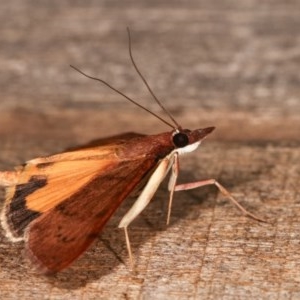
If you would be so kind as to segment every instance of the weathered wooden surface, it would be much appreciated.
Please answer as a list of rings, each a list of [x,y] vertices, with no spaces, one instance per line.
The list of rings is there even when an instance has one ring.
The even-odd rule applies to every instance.
[[[109,223],[92,248],[68,270],[50,278],[36,274],[22,254],[23,244],[11,244],[1,233],[0,240],[0,295],[2,299],[300,299],[300,210],[299,179],[300,79],[299,75],[300,53],[300,6],[298,1],[214,1],[120,1],[36,1],[13,0],[0,3],[0,170],[8,169],[31,158],[59,151],[66,147],[98,137],[125,131],[153,133],[168,129],[152,117],[142,112],[106,88],[87,80],[69,68],[70,63],[109,81],[155,111],[159,111],[148,95],[129,62],[127,47],[126,25],[131,27],[136,60],[155,91],[183,125],[192,128],[214,125],[218,128],[203,144],[197,152],[182,158],[180,182],[214,177],[219,179],[247,209],[274,223],[262,224],[244,217],[213,188],[178,193],[175,198],[170,227],[165,227],[167,192],[165,186],[160,189],[152,203],[132,225],[130,231],[136,262],[136,272],[132,273],[126,266],[128,262],[123,232],[117,229],[118,222],[133,200],[127,201]]]

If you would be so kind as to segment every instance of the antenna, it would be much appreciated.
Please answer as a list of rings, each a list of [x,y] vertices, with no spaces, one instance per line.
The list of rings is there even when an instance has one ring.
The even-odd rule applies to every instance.
[[[181,127],[174,118],[171,114],[162,104],[158,99],[152,90],[144,77],[138,68],[133,58],[132,52],[131,41],[131,36],[130,31],[128,26],[127,28],[129,45],[129,53],[131,61],[136,71],[149,91],[153,98],[162,109],[169,117],[173,122],[176,126],[176,128],[181,128]]]
[[[84,76],[90,79],[101,82],[102,83],[117,93],[126,98],[126,99],[142,109],[146,111],[154,116],[167,125],[173,128],[173,129],[177,129],[173,125],[162,118],[153,112],[149,110],[126,95],[117,89],[115,88],[105,81],[99,78],[94,77],[87,74],[82,71],[76,67],[72,65],[69,66]]]

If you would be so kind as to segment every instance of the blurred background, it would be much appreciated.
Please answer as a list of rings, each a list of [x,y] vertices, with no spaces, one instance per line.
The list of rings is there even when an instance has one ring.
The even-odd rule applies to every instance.
[[[260,217],[270,215],[279,224],[266,228],[245,219],[229,204],[223,207],[206,198],[217,194],[204,193],[199,204],[199,193],[184,193],[174,206],[173,224],[163,232],[156,228],[164,222],[165,210],[160,214],[160,206],[154,203],[149,210],[149,217],[141,216],[139,226],[132,230],[134,250],[138,255],[138,275],[130,275],[123,260],[127,258],[123,234],[117,230],[117,221],[104,232],[110,251],[102,245],[100,240],[72,270],[58,277],[60,283],[32,275],[30,267],[21,259],[22,246],[12,246],[5,238],[1,244],[1,293],[8,299],[40,297],[45,293],[52,299],[103,299],[181,299],[237,299],[237,294],[243,299],[287,299],[283,296],[299,299],[299,195],[298,188],[299,176],[300,82],[300,2],[296,0],[242,0],[175,0],[171,1],[59,0],[12,0],[0,2],[0,170],[7,169],[34,157],[60,151],[65,148],[97,138],[128,131],[155,133],[170,130],[163,123],[133,105],[103,85],[84,77],[69,67],[70,63],[92,76],[102,78],[155,113],[162,114],[136,73],[129,59],[126,26],[131,30],[133,54],[137,64],[157,96],[183,126],[191,129],[214,125],[218,129],[206,140],[203,149],[187,160],[181,181],[212,177],[217,177],[240,196],[239,200],[249,201]],[[166,200],[166,190],[160,197]]]
[[[71,63],[91,75],[100,77],[154,111],[161,112],[135,72],[129,59],[126,27],[131,28],[133,52],[136,62],[156,94],[184,127],[214,125],[218,128],[213,137],[220,139],[271,140],[298,140],[300,101],[299,45],[300,5],[297,1],[215,1],[53,1],[12,0],[0,4],[0,65],[0,87],[1,133],[17,135],[20,130],[22,135],[37,129],[36,125],[43,126],[43,136],[51,139],[54,131],[75,142],[83,129],[91,126],[96,129],[92,132],[83,132],[87,139],[124,130],[145,130],[150,133],[169,129],[101,84],[88,80],[69,67]]]

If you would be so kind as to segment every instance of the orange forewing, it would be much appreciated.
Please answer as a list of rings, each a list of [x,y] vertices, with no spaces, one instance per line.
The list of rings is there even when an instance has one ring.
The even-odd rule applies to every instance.
[[[24,166],[19,168],[17,184],[6,188],[6,199],[5,216],[8,229],[13,238],[24,238],[31,258],[44,272],[56,272],[66,267],[80,255],[91,243],[99,233],[101,229],[120,204],[156,165],[156,159],[152,156],[138,156],[127,159],[117,156],[122,149],[122,144],[129,138],[127,133],[125,139],[119,136],[115,139],[110,137],[111,144],[103,145],[103,140],[93,141],[93,148],[84,147],[47,157],[30,160]],[[130,134],[133,138],[142,135]]]
[[[34,210],[40,212],[45,212],[57,205],[65,199],[66,199],[89,182],[98,174],[106,170],[109,165],[112,165],[116,162],[112,159],[105,159],[99,160],[93,159],[91,160],[58,161],[50,164],[46,163],[42,163],[35,165],[29,163],[20,174],[18,185],[24,185],[24,189],[26,189],[26,184],[31,180],[29,179],[35,176],[40,178],[44,178],[48,182],[42,187],[44,188],[37,189],[26,197],[26,205],[28,209]],[[14,198],[15,191],[15,187],[9,187],[6,194],[9,201]]]

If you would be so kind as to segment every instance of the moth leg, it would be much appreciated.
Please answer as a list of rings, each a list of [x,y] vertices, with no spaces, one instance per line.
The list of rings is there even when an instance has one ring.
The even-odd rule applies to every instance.
[[[174,153],[172,153],[160,161],[157,167],[149,179],[146,185],[142,191],[140,195],[134,204],[131,208],[125,215],[120,222],[118,228],[124,228],[127,247],[131,264],[133,265],[132,253],[128,233],[127,228],[132,221],[141,213],[148,204],[152,198],[154,194],[165,177],[174,161]]]
[[[174,153],[174,161],[172,165],[172,169],[170,179],[168,185],[168,190],[170,191],[168,207],[167,221],[167,225],[169,225],[173,198],[174,193],[177,180],[179,172],[179,160],[178,153]]]
[[[124,216],[120,222],[118,227],[121,228],[127,227],[144,209],[149,203],[156,191],[168,172],[174,160],[174,154],[172,153],[160,161],[157,167],[149,179],[146,185],[142,191],[140,195],[136,201],[130,209]]]
[[[187,190],[196,188],[208,185],[215,185],[223,195],[231,200],[233,204],[234,204],[246,215],[258,221],[267,223],[268,222],[260,218],[248,211],[240,204],[238,202],[231,194],[228,190],[223,187],[219,182],[214,179],[207,179],[209,180],[205,180],[191,183],[182,184],[175,186],[175,191]]]
[[[19,172],[17,171],[2,171],[4,172],[0,172],[0,186],[2,186],[6,187],[11,186],[17,184],[18,178],[19,176]]]
[[[128,233],[128,229],[127,228],[129,227],[124,227],[125,236],[127,249],[129,257],[131,270],[133,270],[134,266],[132,253],[129,237]]]

